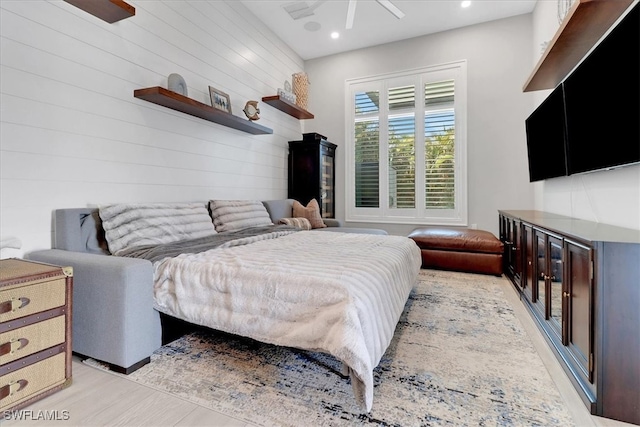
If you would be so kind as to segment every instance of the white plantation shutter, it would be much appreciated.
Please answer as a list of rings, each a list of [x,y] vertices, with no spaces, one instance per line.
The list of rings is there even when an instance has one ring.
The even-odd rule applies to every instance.
[[[348,105],[347,118],[351,136],[347,145],[348,164],[353,168],[347,176],[347,192],[346,221],[466,225],[467,208],[466,191],[466,62],[461,62],[390,75],[347,81]]]
[[[393,87],[388,90],[390,114],[388,120],[388,136],[389,140],[387,149],[389,161],[389,208],[415,208],[416,202],[416,152],[415,148],[416,138],[415,105],[416,107],[415,85],[410,85],[398,87]]]
[[[379,208],[379,104],[379,93],[375,91],[356,93],[355,98],[355,148],[355,203],[357,207],[372,208]]]
[[[388,208],[415,208],[415,85],[410,85],[388,88],[388,102],[389,110],[395,113],[388,116],[388,148],[387,146],[389,168],[388,193]]]
[[[395,111],[408,108],[415,108],[415,87],[411,85],[406,86],[391,88],[388,91],[389,101],[388,99],[389,111]]]
[[[454,89],[454,80],[448,80],[444,81],[425,84],[425,107],[436,106],[440,106],[446,104],[453,105],[455,92]]]
[[[454,80],[425,84],[425,182],[425,209],[455,209],[455,118],[453,106],[454,102]]]
[[[415,208],[415,118],[413,114],[405,114],[407,115],[389,116],[389,123],[390,135],[388,144],[389,162],[389,208]]]
[[[379,112],[379,91],[369,91],[367,92],[358,92],[355,96],[356,100],[355,105],[355,114],[360,117],[370,115],[372,114],[377,115]]]

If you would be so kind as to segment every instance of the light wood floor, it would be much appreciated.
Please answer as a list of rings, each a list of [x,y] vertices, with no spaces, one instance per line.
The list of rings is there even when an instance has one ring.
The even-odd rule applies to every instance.
[[[51,395],[20,411],[26,419],[4,420],[0,422],[3,427],[16,426],[96,426],[218,426],[247,427],[255,425],[216,412],[174,396],[155,390],[134,382],[88,366],[74,356],[72,369],[73,375],[73,382],[71,386]],[[59,420],[48,421],[37,420],[38,411],[47,411]]]
[[[73,367],[73,385],[33,404],[22,411],[23,416],[38,415],[38,411],[56,411],[59,419],[50,421],[5,419],[0,422],[3,427],[18,426],[101,426],[217,426],[250,427],[254,424],[219,413],[170,395],[90,367],[74,358]],[[575,421],[576,427],[623,427],[632,425],[590,415],[542,336],[513,289],[505,287],[505,293],[517,316],[532,340],[551,376],[554,380]]]

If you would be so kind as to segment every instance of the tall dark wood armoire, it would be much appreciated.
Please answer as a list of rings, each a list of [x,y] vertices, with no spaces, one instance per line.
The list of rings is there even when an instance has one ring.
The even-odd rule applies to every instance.
[[[334,218],[335,214],[335,155],[336,145],[327,141],[325,136],[315,133],[305,133],[301,141],[289,141],[288,172],[288,197],[296,200],[305,205],[311,200],[315,198],[319,203],[322,218]]]

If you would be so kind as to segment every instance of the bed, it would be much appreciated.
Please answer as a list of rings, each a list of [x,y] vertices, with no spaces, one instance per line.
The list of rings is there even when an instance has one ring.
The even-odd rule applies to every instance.
[[[202,204],[114,205],[100,208],[100,215],[110,250],[114,255],[149,260],[153,267],[154,309],[162,313],[191,323],[273,344],[331,354],[343,363],[344,373],[350,376],[356,402],[366,411],[371,410],[373,402],[373,370],[379,363],[393,336],[395,328],[417,278],[421,263],[420,250],[412,240],[401,236],[325,232],[273,224],[261,202],[210,201],[208,207]]]

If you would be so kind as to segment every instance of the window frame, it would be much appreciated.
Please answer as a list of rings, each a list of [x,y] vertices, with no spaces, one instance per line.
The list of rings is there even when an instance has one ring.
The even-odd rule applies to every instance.
[[[345,134],[346,171],[345,176],[345,220],[353,222],[413,224],[422,225],[445,225],[468,226],[467,169],[467,74],[466,59],[445,64],[367,77],[346,80],[345,85]],[[453,107],[455,120],[454,143],[454,170],[455,200],[453,209],[425,209],[425,161],[420,161],[425,155],[424,129],[425,113],[432,110],[424,105],[424,84],[443,80],[454,80],[455,90]],[[397,115],[399,110],[388,110],[388,89],[406,85],[414,85],[416,104],[413,109],[415,121],[415,177],[416,186],[415,190],[416,208],[389,208],[389,182],[388,129],[389,117]],[[380,207],[355,207],[355,171],[355,92],[378,90],[380,102],[379,111],[379,193]]]

